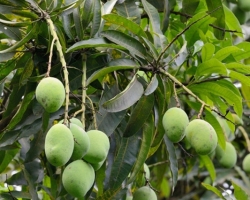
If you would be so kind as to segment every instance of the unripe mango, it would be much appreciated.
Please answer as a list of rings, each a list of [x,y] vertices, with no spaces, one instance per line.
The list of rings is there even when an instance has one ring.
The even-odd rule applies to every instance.
[[[66,125],[62,124],[56,124],[50,128],[46,136],[45,141],[45,153],[48,160],[52,165],[57,166],[62,166],[66,164],[69,160],[73,152],[74,145],[74,141],[73,136],[70,130]]]
[[[91,130],[86,133],[88,134],[90,141],[90,147],[86,155],[84,155],[83,159],[92,164],[96,164],[105,160],[107,156],[110,146],[109,140],[106,134],[101,131],[95,130]]]
[[[70,123],[76,124],[77,125],[82,128],[84,128],[82,122],[77,118],[74,117],[70,119]]]
[[[46,77],[48,78],[43,78],[39,83],[36,89],[35,93],[37,101],[43,106],[46,111],[50,113],[55,112],[61,107],[65,99],[65,91],[64,87],[62,83],[59,79],[52,77]]]
[[[245,156],[243,160],[242,166],[244,171],[248,173],[250,173],[250,154],[249,154]]]
[[[62,176],[62,182],[65,189],[69,194],[75,197],[79,198],[83,198],[86,194],[91,188],[94,183],[95,177],[94,169],[93,169],[91,165],[87,163],[82,160],[78,160],[71,162],[64,170]]]
[[[75,124],[71,123],[70,125],[70,129],[73,135],[74,141],[74,149],[71,158],[73,160],[77,160],[82,158],[87,152],[89,150],[90,144],[89,138],[86,132],[82,128]]]
[[[237,159],[237,154],[235,148],[231,143],[227,142],[226,141],[226,146],[224,151],[219,145],[216,148],[216,157],[221,166],[225,167],[226,168],[231,168],[236,165]]]
[[[189,123],[185,130],[187,139],[191,146],[192,147],[194,148],[197,153],[198,154],[202,155],[206,155],[214,151],[217,145],[218,139],[217,135],[213,127],[207,122],[203,120],[199,119],[195,119]]]
[[[135,193],[133,195],[133,200],[157,200],[157,197],[155,192],[151,188],[147,186],[144,186],[135,191]]]
[[[165,132],[170,141],[175,142],[173,143],[179,142],[184,138],[185,134],[185,129],[187,126],[189,122],[189,120],[187,114],[180,108],[174,107],[166,111],[163,117],[162,121]]]
[[[101,168],[103,164],[106,160],[105,158],[103,161],[96,163],[91,163],[92,166],[95,171],[97,171]]]

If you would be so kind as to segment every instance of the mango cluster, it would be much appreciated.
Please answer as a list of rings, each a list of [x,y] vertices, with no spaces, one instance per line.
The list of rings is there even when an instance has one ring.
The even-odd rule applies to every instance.
[[[72,118],[70,121],[69,126],[67,126],[61,121],[50,128],[46,136],[45,141],[45,152],[48,162],[52,165],[58,167],[67,165],[66,166],[62,174],[62,182],[64,187],[66,191],[74,197],[79,198],[83,198],[93,185],[95,180],[95,171],[99,169],[105,161],[109,151],[110,145],[109,140],[106,134],[100,131],[96,130],[91,130],[87,132],[84,131],[81,121],[76,118]]]

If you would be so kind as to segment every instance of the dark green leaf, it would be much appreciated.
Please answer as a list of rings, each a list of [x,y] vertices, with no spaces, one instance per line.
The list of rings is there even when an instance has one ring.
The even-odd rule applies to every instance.
[[[83,4],[83,8],[81,8],[82,16],[82,26],[84,30],[85,30],[91,21],[93,17],[93,13],[94,5],[95,4],[93,0],[85,0]]]
[[[101,5],[99,0],[94,0],[93,16],[92,22],[91,33],[90,35],[93,37],[98,31],[100,27],[101,23]]]
[[[146,50],[144,46],[137,40],[135,38],[118,31],[112,30],[108,30],[101,33],[101,35],[105,37],[111,41],[118,44],[123,47],[129,50],[132,55],[136,55],[142,58],[145,58],[146,56]]]
[[[103,106],[107,111],[112,112],[116,112],[124,110],[128,108],[138,101],[140,99],[143,94],[144,90],[142,85],[137,79],[135,75],[134,77],[126,88],[120,93],[108,101],[106,101],[103,105]]]
[[[123,119],[126,113],[125,111],[115,112],[116,113],[107,112],[101,105],[112,97],[120,92],[118,88],[115,86],[108,88],[106,85],[103,92],[103,95],[99,103],[99,109],[96,115],[97,121],[98,130],[100,130],[104,132],[109,136],[114,133],[115,130],[120,123]],[[92,128],[94,127],[92,126],[91,126]]]
[[[27,33],[26,35],[25,33],[25,37],[24,37],[20,40],[15,43],[15,44],[8,48],[4,50],[1,50],[0,53],[12,52],[13,51],[22,46],[26,43],[31,39],[34,38],[34,34],[37,30],[38,26],[37,28],[36,23]]]
[[[132,20],[139,24],[141,18],[139,9],[134,0],[126,0],[121,3],[119,3],[119,0],[115,6],[115,8],[117,11],[118,15],[119,15]]]
[[[147,38],[147,36],[146,34],[140,26],[134,22],[133,21],[121,16],[114,14],[107,14],[109,15],[105,15],[101,17],[107,21],[107,22],[118,25],[123,27],[127,30],[131,32],[137,36]]]
[[[150,112],[153,107],[154,103],[154,96],[152,93],[151,95],[145,96],[144,96],[140,99],[132,112],[130,117],[126,128],[124,132],[123,137],[130,137],[137,133],[141,128],[149,116],[150,115],[152,115],[152,113]]]
[[[140,139],[139,141],[138,136],[141,134],[137,134],[129,138],[123,138],[121,143],[118,148],[117,154],[115,158],[114,162],[112,166],[111,174],[109,182],[109,190],[115,190],[119,188],[122,183],[128,176],[137,159],[137,155],[139,151],[140,143]]]
[[[7,127],[7,129],[11,130],[12,129],[21,121],[23,116],[32,100],[34,96],[36,86],[37,85],[33,83],[29,83],[26,85],[26,89],[25,92],[24,97],[20,106],[16,113],[11,120]]]
[[[83,40],[83,33],[84,35],[83,30],[82,23],[80,13],[80,8],[78,7],[77,9],[76,7],[73,11],[73,17],[76,31],[77,35],[79,39],[79,40]]]
[[[144,95],[149,95],[154,92],[157,88],[158,86],[158,82],[156,74],[152,77],[152,78],[146,89],[144,93]]]
[[[121,66],[112,66],[106,67],[94,72],[87,80],[86,83],[87,86],[91,83],[97,79],[98,79],[104,76],[109,73],[119,70],[123,70],[134,69],[138,67],[136,63],[133,64],[135,65],[129,65],[131,63],[128,63],[128,65]]]
[[[172,174],[172,193],[173,193],[178,180],[178,163],[176,154],[174,144],[170,141],[166,135],[165,133],[164,138],[164,140],[167,150],[169,158],[171,174]]]
[[[154,121],[152,113],[151,114],[150,112],[151,116],[149,116],[147,120],[144,124],[142,128],[143,133],[142,137],[142,141],[139,152],[137,156],[136,162],[134,166],[128,181],[127,180],[127,184],[133,182],[136,177],[136,176],[140,171],[147,158],[150,148],[153,139],[154,129]]]
[[[161,47],[163,46],[165,42],[164,40],[162,42],[162,39],[165,39],[165,38],[160,36],[163,35],[163,34],[161,30],[160,23],[161,25],[160,18],[159,14],[157,10],[157,9],[145,0],[142,0],[142,3],[145,10],[150,20],[151,26],[152,24],[152,34],[154,38],[154,45],[157,47]]]

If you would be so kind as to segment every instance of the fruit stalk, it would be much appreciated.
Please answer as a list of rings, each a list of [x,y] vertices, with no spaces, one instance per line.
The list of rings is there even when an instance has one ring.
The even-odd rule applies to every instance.
[[[47,16],[45,18],[52,36],[55,40],[56,47],[59,54],[59,58],[62,65],[64,77],[65,85],[65,104],[64,119],[64,123],[66,123],[68,119],[68,115],[69,99],[69,92],[70,94],[69,84],[68,73],[67,66],[62,49],[62,47],[56,32],[56,30],[52,20],[51,19],[49,15],[45,15]]]
[[[177,79],[173,76],[164,70],[165,69],[160,68],[159,71],[163,74],[170,78],[175,84],[177,84],[183,88],[183,90],[185,90],[188,94],[192,96],[199,102],[203,105],[211,109],[212,111],[212,108],[207,104],[203,101],[196,95],[190,90],[185,86]]]
[[[82,103],[81,107],[82,111],[81,121],[83,125],[83,129],[85,130],[85,114],[86,106],[85,108],[86,100],[86,95],[87,97],[86,90],[86,70],[87,72],[86,65],[86,55],[84,54],[82,55],[83,59],[83,68],[82,83]]]

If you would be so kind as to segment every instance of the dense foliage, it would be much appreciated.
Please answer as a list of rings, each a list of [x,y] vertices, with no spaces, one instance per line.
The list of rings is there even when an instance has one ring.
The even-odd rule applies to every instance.
[[[159,199],[225,199],[229,198],[243,200],[250,197],[250,175],[242,167],[243,160],[250,151],[249,129],[250,85],[250,43],[248,42],[249,30],[247,23],[250,6],[247,1],[197,0],[68,0],[0,0],[0,89],[1,93],[0,138],[0,197],[4,199],[74,199],[64,188],[62,182],[62,174],[67,164],[61,167],[55,167],[48,161],[44,151],[45,139],[48,130],[60,121],[68,125],[71,118],[75,117],[81,120],[83,127],[86,131],[95,129],[103,132],[109,137],[110,147],[106,160],[95,173],[95,183],[83,199],[125,199],[144,185],[153,189]],[[216,157],[215,151],[207,155],[199,155],[190,144],[186,137],[173,144],[167,136],[162,122],[165,112],[172,107],[180,107],[187,115],[190,121],[197,118],[207,121],[216,132],[218,140],[217,152],[225,150],[228,143],[236,149],[238,159],[230,163],[231,152],[224,163]],[[35,94],[38,83],[46,77],[55,77],[63,82],[66,96],[62,107],[55,112],[48,113],[37,100]],[[85,174],[76,171],[77,177]],[[149,167],[150,175],[146,168],[144,163]],[[173,118],[178,122],[178,115]]]

